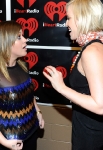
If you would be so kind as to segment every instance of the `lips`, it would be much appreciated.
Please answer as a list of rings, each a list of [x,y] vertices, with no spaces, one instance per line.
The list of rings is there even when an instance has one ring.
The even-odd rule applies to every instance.
[[[73,31],[71,29],[71,28],[68,28],[69,32]]]
[[[27,45],[26,45],[22,48],[25,49]]]

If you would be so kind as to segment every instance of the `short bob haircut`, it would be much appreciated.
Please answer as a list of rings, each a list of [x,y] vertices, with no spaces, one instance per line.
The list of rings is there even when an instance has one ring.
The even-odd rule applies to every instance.
[[[74,16],[75,20],[79,21],[78,22],[77,26],[78,34],[78,35],[82,34],[86,34],[93,31],[93,32],[97,32],[103,30],[103,5],[101,1],[99,0],[70,0],[66,5],[66,11],[68,11],[68,8],[69,6],[73,8],[72,9]]]

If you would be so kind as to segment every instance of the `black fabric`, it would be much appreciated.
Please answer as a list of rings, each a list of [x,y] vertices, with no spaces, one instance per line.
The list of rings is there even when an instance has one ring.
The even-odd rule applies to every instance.
[[[29,74],[22,69],[18,64],[17,62],[16,65],[12,67],[7,67],[9,74],[11,78],[12,82],[9,82],[0,71],[0,88],[8,87],[12,86],[16,86],[24,82],[28,79],[29,75]]]
[[[24,140],[23,149],[21,150],[36,150],[37,148],[37,138],[38,140],[39,130],[41,129],[38,129],[32,136],[25,141]]]
[[[103,116],[98,115],[87,110],[75,104],[72,104],[73,113],[72,116],[72,150],[103,150]],[[88,82],[86,78],[78,71],[77,66],[79,60],[82,54],[86,47],[94,42],[102,42],[99,40],[93,40],[83,47],[82,51],[76,62],[75,66],[72,71],[69,78],[69,82],[72,89],[76,90],[76,91],[81,93],[84,94],[90,95],[90,92]]]

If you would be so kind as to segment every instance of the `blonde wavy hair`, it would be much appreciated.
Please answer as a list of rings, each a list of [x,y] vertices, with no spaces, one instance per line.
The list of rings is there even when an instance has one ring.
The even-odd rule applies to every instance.
[[[22,26],[16,22],[14,21],[4,21],[0,22],[0,70],[3,74],[7,80],[11,81],[11,79],[8,72],[7,67],[8,66],[11,54],[11,48],[12,46],[15,42],[18,36],[19,32],[22,28]],[[27,72],[27,69],[24,62],[20,59],[17,60],[17,61],[20,66]]]
[[[88,32],[95,31],[99,31],[103,30],[103,5],[101,1],[99,0],[70,0],[66,5],[66,11],[68,11],[68,7],[71,6],[72,8],[75,20],[76,22],[77,20],[77,25],[78,35],[83,34],[87,34]]]

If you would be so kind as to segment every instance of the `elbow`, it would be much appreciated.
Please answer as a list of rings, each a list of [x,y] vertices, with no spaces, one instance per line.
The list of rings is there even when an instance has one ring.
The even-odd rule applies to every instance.
[[[96,114],[97,112],[97,114],[102,116],[103,114],[103,106],[98,108]]]
[[[94,109],[94,113],[98,114],[96,115],[101,115],[102,117],[103,113],[103,100],[98,99],[100,100],[95,100],[96,104],[95,102],[94,108],[92,107]]]

